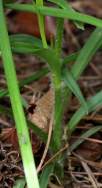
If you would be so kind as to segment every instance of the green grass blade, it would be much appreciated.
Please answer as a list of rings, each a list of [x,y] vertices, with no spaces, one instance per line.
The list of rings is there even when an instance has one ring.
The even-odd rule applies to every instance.
[[[61,125],[61,120],[62,106],[61,102],[62,98],[61,83],[61,68],[62,64],[61,60],[57,57],[56,53],[53,49],[47,48],[49,49],[45,49],[41,48],[43,49],[36,49],[38,50],[32,49],[34,50],[33,53],[34,54],[40,57],[46,61],[48,63],[50,71],[51,71],[52,75],[53,84],[51,85],[54,85],[55,97],[55,124],[54,133],[53,131],[55,142],[56,144],[53,146],[57,147],[57,145],[61,145],[61,134],[62,132],[60,127]],[[14,42],[12,47],[13,51],[22,53],[22,52],[24,53],[25,51],[28,52],[28,46],[26,44],[24,40],[23,42],[23,38],[22,36],[22,40],[19,44],[19,41],[17,46],[16,43],[17,45],[17,40],[14,46]],[[32,44],[30,43],[29,43],[30,45]],[[20,46],[20,50],[19,48]]]
[[[16,47],[18,51],[19,54],[22,50],[22,54],[23,52],[25,53],[29,53],[29,54],[31,53],[32,54],[39,49],[42,49],[43,47],[42,42],[41,44],[41,40],[37,39],[38,38],[29,35],[21,34],[14,34],[16,35],[12,35],[10,36],[10,40],[12,47],[13,52],[14,51]]]
[[[102,130],[102,125],[100,126],[96,126],[91,128],[85,132],[72,144],[68,150],[68,152],[72,152],[73,150],[77,149],[77,147],[85,141],[85,138],[88,138],[96,133],[101,130]]]
[[[20,179],[16,180],[15,185],[14,184],[13,188],[24,188],[25,186],[25,182],[26,184],[25,179],[21,178],[23,179]]]
[[[17,3],[13,4],[7,4],[6,7],[8,8],[17,10],[22,11],[26,11],[30,12],[39,13],[46,16],[46,15],[53,16],[61,18],[66,18],[71,20],[78,21],[89,24],[99,27],[102,27],[102,20],[85,14],[79,13],[75,11],[71,11],[64,9],[57,8],[45,7],[47,6],[40,7],[32,5],[26,4],[28,5],[24,4],[20,4]]]
[[[73,53],[65,57],[64,58],[62,62],[63,65],[65,65],[72,62],[76,61],[77,58],[80,52],[76,52],[74,53]]]
[[[58,5],[59,6],[64,9],[70,8],[69,9],[69,10],[73,10],[72,9],[69,5],[67,1],[63,0],[48,0],[48,1]]]
[[[16,124],[17,131],[19,140],[20,147],[22,159],[25,173],[27,182],[29,188],[35,188],[33,187],[39,188],[39,185],[36,170],[33,157],[31,145],[28,132],[27,126],[23,110],[21,103],[21,99],[18,86],[15,69],[14,66],[12,56],[11,49],[8,36],[7,30],[5,22],[5,18],[3,10],[3,1],[1,0],[0,3],[0,25],[1,23],[0,32],[0,45],[2,56],[5,73],[7,81],[8,88],[10,96],[11,102],[12,107],[15,120]]]
[[[72,93],[76,96],[81,104],[82,106],[83,104],[83,108],[87,111],[85,112],[88,113],[88,110],[86,102],[81,91],[79,86],[74,79],[73,76],[70,71],[66,68],[64,68],[62,76],[66,86],[70,89]]]
[[[74,12],[72,11],[76,12],[75,11],[70,5],[67,1],[63,0],[48,0],[51,2],[58,5],[59,6],[64,9],[69,10],[67,11],[71,11]],[[84,30],[84,26],[83,23],[76,21],[74,22],[77,27],[78,28]]]
[[[72,61],[76,60],[76,61],[72,68],[72,73],[75,79],[79,79],[78,78],[80,75],[84,70],[88,64],[90,60],[97,50],[101,47],[102,43],[102,29],[98,28],[96,28],[94,32],[91,35],[80,52],[79,56],[78,54],[77,53],[79,52],[77,52],[74,54],[72,54],[64,58],[63,63],[64,64],[66,64]],[[32,46],[32,45],[29,39],[29,35],[25,41],[22,35],[22,38],[18,39],[18,36],[16,37],[17,36],[13,37],[14,43],[12,40],[11,42],[13,50],[19,52],[24,51],[24,53],[29,53],[29,48],[30,50],[30,51],[32,54],[35,50],[36,51]],[[78,57],[76,56],[78,55]],[[77,57],[77,61],[76,59]]]
[[[24,42],[28,43],[27,42],[32,44],[32,48],[36,48],[34,49],[39,48],[43,48],[43,46],[42,42],[39,38],[26,34],[11,34],[13,35],[9,35],[10,39],[10,41],[12,44],[16,42],[16,41],[20,43],[21,41],[23,42],[26,43]],[[22,40],[23,37],[23,41]]]
[[[56,33],[55,46],[55,50],[58,57],[60,57],[61,56],[62,46],[63,35],[64,25],[64,19],[60,18],[57,18],[57,29]]]
[[[49,69],[48,68],[44,68],[36,72],[30,76],[26,78],[25,79],[20,81],[19,84],[19,86],[20,88],[24,86],[25,85],[32,83],[34,81],[36,81],[44,76],[48,73],[49,73]],[[0,98],[4,97],[4,96],[8,95],[8,90],[6,89],[4,89],[0,91]]]
[[[40,32],[42,40],[43,46],[45,48],[49,47],[47,45],[47,44],[45,32],[44,19],[44,18],[39,12],[38,15],[38,20]],[[43,0],[36,0],[36,4],[38,7],[41,6],[43,7]],[[34,5],[35,5],[35,4],[34,3]]]
[[[74,54],[68,55],[70,56],[65,57],[62,63],[65,64],[66,64],[72,61],[76,61],[76,62],[73,66],[72,69],[72,73],[75,79],[78,78],[83,71],[86,67],[88,64],[90,60],[94,54],[99,48],[102,44],[102,34],[101,29],[97,28],[92,34],[89,38],[88,40],[80,52],[80,54],[78,55],[79,52],[77,52]],[[14,36],[12,41],[11,39],[11,42],[12,48],[14,51],[21,52],[21,51],[25,53],[33,53],[39,49],[37,47],[37,49],[32,47],[32,43],[30,39],[29,41],[29,37],[28,35],[26,39],[22,36],[23,37],[19,39],[19,36]],[[32,37],[33,41],[35,40]],[[78,59],[76,60],[76,59],[76,57]]]
[[[75,130],[76,126],[81,119],[86,115],[86,111],[85,111],[84,107],[81,106],[72,117],[67,125],[68,131],[69,129],[69,133],[71,133]],[[97,94],[87,101],[87,103],[88,111],[91,112],[95,110],[97,108],[102,106],[102,91],[98,92]]]
[[[73,75],[75,79],[78,79],[82,72],[84,71],[92,57],[97,51],[101,46],[102,44],[102,29],[100,28],[96,28],[91,35],[81,50],[77,58],[75,63],[72,67],[72,71],[71,69]]]
[[[59,60],[54,50],[50,48],[46,49],[42,48],[33,48],[32,45],[31,41],[29,41],[29,37],[28,36],[26,41],[24,37],[24,41],[23,39],[23,35],[22,38],[22,39],[20,38],[19,40],[18,35],[16,39],[16,36],[15,36],[11,42],[11,44],[13,52],[20,53],[31,53],[40,57],[44,59],[49,65],[54,74],[58,74],[57,73],[60,69],[60,67],[62,63],[60,59]]]
[[[35,134],[40,137],[43,142],[46,143],[47,139],[47,135],[48,137],[47,133],[43,132],[42,129],[41,129],[33,123],[27,120],[28,126],[28,127],[32,129]]]
[[[44,76],[48,74],[49,73],[49,69],[47,68],[42,68],[42,69],[36,72],[30,76],[21,81],[20,80],[19,86],[21,87],[28,84],[33,83],[31,82],[36,81],[40,79]]]
[[[0,98],[1,98],[7,95],[8,93],[9,92],[5,89],[1,89],[3,90],[0,90]]]
[[[53,148],[54,152],[58,151],[60,148],[62,143],[61,139],[62,135],[62,116],[63,110],[62,97],[61,84],[58,84],[59,86],[61,87],[57,88],[57,81],[54,85],[55,85],[55,99],[54,114],[54,124],[53,135],[52,139],[54,143]]]
[[[49,180],[50,175],[52,175],[54,166],[54,164],[50,164],[46,166],[43,170],[40,176],[40,187],[43,188],[47,188]]]

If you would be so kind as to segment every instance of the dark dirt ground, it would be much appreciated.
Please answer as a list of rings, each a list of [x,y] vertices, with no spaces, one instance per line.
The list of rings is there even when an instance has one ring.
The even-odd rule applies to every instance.
[[[64,185],[60,186],[55,185],[50,182],[49,187],[52,188],[89,188],[102,187],[102,133],[101,131],[89,139],[85,139],[84,143],[79,146],[77,150],[73,152],[67,160],[65,167],[65,174]],[[14,122],[12,118],[7,114],[0,112],[0,188],[12,188],[15,180],[18,178],[23,177],[23,171],[19,150]],[[88,98],[93,95],[98,91],[102,90],[102,51],[100,50],[93,58],[88,66],[78,81],[85,97]],[[65,21],[64,35],[63,46],[63,55],[67,55],[80,49],[83,45],[92,31],[95,30],[93,26],[86,25],[84,31],[79,30],[73,26],[72,22]],[[18,13],[14,11],[7,11],[6,12],[8,28],[10,33],[18,33],[22,32],[40,37],[37,21],[35,16],[30,15],[22,13]],[[18,79],[21,80],[31,75],[38,70],[45,66],[40,59],[35,57],[31,55],[14,55],[15,64],[17,72]],[[74,8],[80,11],[97,17],[102,18],[102,0],[84,0],[82,1],[72,0],[71,3]],[[76,140],[84,130],[87,130],[91,127],[102,124],[102,109],[97,109],[97,110],[83,118],[78,125],[76,132],[72,136],[71,140]],[[27,101],[29,103],[35,91],[44,93],[49,87],[50,80],[48,76],[45,77],[28,85],[24,86],[21,90],[22,95]],[[71,103],[69,107],[68,106],[68,111],[64,119],[66,122],[77,109],[79,105],[75,97],[72,97]],[[46,28],[47,38],[49,41],[50,34],[55,35],[55,20],[48,18],[46,20]],[[38,159],[42,148],[40,142],[37,138],[35,139],[33,134],[31,134],[32,143],[33,147],[33,151],[35,154],[35,158]],[[7,87],[2,63],[0,59],[0,89],[3,89]],[[3,105],[7,109],[10,105],[9,98],[5,97],[0,100],[0,105]],[[29,27],[26,26],[29,24]],[[35,28],[32,26],[35,25]]]

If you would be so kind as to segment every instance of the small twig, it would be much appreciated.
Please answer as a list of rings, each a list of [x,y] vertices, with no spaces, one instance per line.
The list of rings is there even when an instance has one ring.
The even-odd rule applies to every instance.
[[[94,72],[100,77],[101,77],[101,73],[99,69],[94,65],[96,64],[91,63],[90,65]]]
[[[83,139],[94,143],[102,144],[102,140],[92,138],[80,137],[80,139],[83,140]],[[80,136],[72,136],[72,138],[78,139],[79,137]]]
[[[39,165],[37,168],[37,173],[39,173],[43,164],[46,157],[48,151],[51,138],[53,125],[53,114],[52,112],[52,116],[50,120],[49,127],[48,137],[47,141],[43,155]]]
[[[69,145],[70,144],[67,144],[61,149],[52,157],[42,166],[41,170],[47,165],[50,163],[57,157],[64,151],[67,149],[68,149]]]
[[[95,162],[87,160],[83,158],[81,160],[82,160],[88,164],[89,165],[95,168],[97,168],[102,169],[102,165],[101,162]],[[77,159],[70,157],[75,161],[80,161],[80,160],[78,157],[80,156],[78,155],[74,152],[71,153],[76,157],[77,157]]]
[[[72,171],[72,175],[73,174],[78,177],[82,177],[83,175],[87,175],[87,172],[84,172],[80,171],[82,172]],[[96,176],[99,177],[97,176],[101,177],[102,175],[102,173],[100,172],[93,172],[94,176]],[[67,172],[66,173],[70,174],[70,170]]]
[[[96,180],[96,179],[91,171],[91,170],[88,165],[87,163],[83,158],[83,157],[75,153],[74,154],[80,161],[87,174],[89,178],[89,180],[91,183],[93,187],[94,188],[99,188],[98,183]]]
[[[94,176],[91,170],[87,164],[88,163],[86,163],[82,161],[81,162],[83,167],[87,173],[88,177],[89,177],[89,181],[90,181],[93,187],[94,188],[98,188],[99,187],[95,177]],[[80,157],[80,159],[81,159],[81,158]]]
[[[10,123],[6,122],[8,121],[2,120],[0,117],[0,124],[1,124],[7,127],[10,127]]]

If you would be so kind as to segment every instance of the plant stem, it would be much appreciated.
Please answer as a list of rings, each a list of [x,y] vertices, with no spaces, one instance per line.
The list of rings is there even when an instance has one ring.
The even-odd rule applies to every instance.
[[[55,145],[53,147],[54,152],[58,151],[60,149],[61,145],[61,140],[62,132],[61,128],[62,122],[62,110],[63,112],[62,107],[62,94],[61,79],[61,71],[59,67],[59,72],[58,69],[57,69],[56,73],[52,72],[52,80],[54,91],[55,98],[54,113],[54,127],[53,136],[53,140]],[[57,63],[59,63],[58,61]],[[60,67],[60,65],[58,66]]]
[[[0,3],[0,25],[1,23],[0,32],[0,45],[2,56],[4,67],[4,69],[7,81],[8,88],[10,96],[11,103],[13,111],[14,117],[16,123],[16,127],[18,136],[21,153],[24,169],[27,182],[28,186],[28,188],[35,188],[33,187],[39,188],[39,185],[36,171],[31,146],[28,130],[25,118],[23,109],[21,103],[21,98],[18,86],[16,74],[12,56],[11,48],[10,46],[8,34],[6,24],[5,18],[3,10],[3,0],[1,0]]]
[[[64,24],[64,19],[60,18],[57,18],[57,27],[56,36],[55,47],[56,53],[59,57],[60,56],[62,47],[63,34]]]
[[[45,28],[44,24],[45,26],[44,21],[44,16],[38,13],[38,19],[40,32],[42,40],[43,46],[45,48],[47,48],[48,47],[46,39]],[[36,0],[36,4],[37,6],[41,6],[42,8],[43,4],[43,0]]]

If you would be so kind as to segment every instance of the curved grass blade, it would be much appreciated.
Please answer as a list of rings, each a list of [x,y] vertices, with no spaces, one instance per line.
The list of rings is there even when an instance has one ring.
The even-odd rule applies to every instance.
[[[52,81],[54,86],[55,98],[55,104],[54,108],[55,116],[54,121],[55,119],[54,126],[53,137],[55,141],[55,144],[52,146],[58,149],[60,147],[61,143],[61,135],[62,133],[61,128],[62,112],[62,102],[61,104],[62,99],[61,82],[61,70],[62,62],[58,57],[56,54],[55,50],[54,50],[50,48],[46,49],[42,48],[43,49],[38,48],[40,49],[33,50],[33,54],[34,54],[40,57],[46,61],[49,66],[50,70],[52,74]],[[16,44],[12,46],[13,51],[19,53],[17,52],[21,53],[26,51],[30,49],[27,49],[27,46],[25,50],[25,47],[24,42],[22,46],[19,42],[17,46]],[[19,46],[20,44],[20,48],[19,50]],[[23,42],[23,37],[22,40]],[[30,44],[31,46],[31,43]]]
[[[81,106],[72,117],[67,125],[66,125],[68,129],[70,134],[75,130],[76,126],[81,119],[86,115],[86,111],[85,111],[84,107]],[[101,107],[102,107],[102,91],[98,92],[97,94],[87,101],[88,112],[91,112],[95,110],[96,108]]]
[[[26,183],[24,178],[16,180],[15,185],[14,184],[13,188],[24,188]]]
[[[0,90],[0,98],[1,98],[7,95],[8,93],[8,91],[4,89]]]
[[[59,76],[60,70],[60,66],[61,68],[62,64],[61,60],[57,57],[56,53],[53,49],[49,48],[48,49],[40,48],[35,48],[35,50],[32,46],[31,40],[30,42],[29,40],[29,36],[25,42],[25,38],[23,41],[23,35],[21,40],[21,37],[19,41],[17,36],[17,39],[16,36],[14,38],[13,36],[13,41],[11,41],[11,45],[13,52],[20,53],[30,53],[30,52],[42,58],[49,64],[50,68],[50,69],[52,72],[52,73],[56,78],[56,80]]]
[[[66,0],[47,0],[49,1],[55,4],[56,4],[62,8],[73,12],[74,11],[75,11]],[[84,30],[84,26],[83,23],[76,21],[74,21],[74,22],[77,27],[78,28]]]
[[[88,112],[88,110],[86,102],[80,89],[80,88],[74,79],[73,76],[67,68],[64,68],[63,71],[62,77],[65,83],[65,84],[71,91],[78,99],[86,112],[87,114]]]
[[[40,187],[43,188],[47,188],[49,180],[50,175],[53,173],[54,165],[55,164],[50,164],[46,166],[43,170],[40,176]]]
[[[62,18],[66,18],[70,20],[78,21],[92,25],[99,27],[102,27],[102,20],[85,14],[79,13],[75,11],[71,11],[64,9],[57,8],[45,7],[47,6],[40,7],[32,5],[26,4],[28,5],[24,4],[20,4],[17,3],[13,4],[6,4],[5,6],[8,8],[20,11],[26,11],[30,12],[39,13],[46,16],[52,16]]]
[[[74,78],[76,79],[80,78],[78,77],[80,76],[87,66],[92,57],[97,51],[101,46],[102,44],[102,29],[100,28],[96,28],[88,39],[87,41],[81,50],[77,58],[75,63],[73,65],[71,71],[73,75]]]
[[[32,83],[32,82],[37,80],[41,78],[47,74],[48,72],[49,74],[49,69],[47,68],[43,68],[43,69],[36,72],[27,78],[25,78],[25,79],[20,81],[19,84],[19,86],[20,88],[24,86],[25,85]],[[1,98],[8,95],[9,94],[7,89],[4,90],[4,89],[0,91],[0,98]]]
[[[75,64],[72,66],[72,70],[71,70],[73,75],[75,79],[79,79],[78,78],[88,64],[90,60],[97,50],[101,47],[102,43],[102,29],[98,28],[91,34],[91,35],[84,46],[80,52],[81,53],[77,52],[74,54],[72,54],[67,57],[65,57],[62,64],[65,64],[70,62],[76,60]],[[20,39],[18,35],[17,36],[17,37],[15,36],[14,35],[13,40],[11,40],[12,49],[15,51],[20,52],[28,53],[32,53],[32,54],[36,51],[38,51],[38,47],[37,49],[32,47],[32,43],[31,40],[28,39],[31,37],[27,36],[27,38],[26,38],[22,36]],[[32,41],[34,41],[33,37],[32,36]],[[29,50],[30,48],[30,52]],[[77,57],[77,61],[76,59]],[[12,39],[12,36],[11,37]]]
[[[44,76],[48,74],[49,73],[49,69],[47,68],[41,68],[43,69],[39,70],[30,76],[26,78],[25,79],[20,81],[19,86],[21,87],[28,84],[33,83],[31,82],[36,81],[40,79]]]
[[[48,1],[58,5],[59,6],[64,9],[70,8],[68,9],[71,10],[73,9],[69,6],[68,2],[67,2],[64,0],[48,0]]]
[[[39,12],[38,15],[38,20],[40,32],[42,40],[43,46],[45,48],[49,47],[47,45],[47,44],[45,32],[44,19],[44,18]],[[36,0],[36,4],[39,8],[39,6],[43,7],[43,0]],[[34,4],[35,6],[35,3]]]
[[[31,43],[34,48],[43,48],[43,46],[42,42],[39,38],[26,34],[11,34],[13,35],[9,35],[11,43],[15,42],[16,39],[18,42],[21,42],[22,40],[23,37],[23,42],[24,42],[28,43],[27,42]]]
[[[10,41],[12,46],[12,50],[15,50],[13,49],[17,48],[19,54],[22,50],[22,54],[23,52],[25,53],[29,53],[29,54],[31,53],[32,54],[39,49],[42,49],[43,47],[41,40],[36,38],[36,37],[28,35],[22,34],[14,34],[16,35],[11,35],[10,37]]]
[[[65,65],[72,62],[76,61],[77,58],[80,52],[81,51],[77,52],[76,52],[69,55],[65,57],[64,58],[62,62],[63,65]]]
[[[68,149],[68,152],[72,152],[73,150],[77,149],[77,147],[85,141],[85,138],[88,138],[96,133],[101,130],[102,130],[102,125],[100,126],[96,126],[91,128],[81,135]]]

